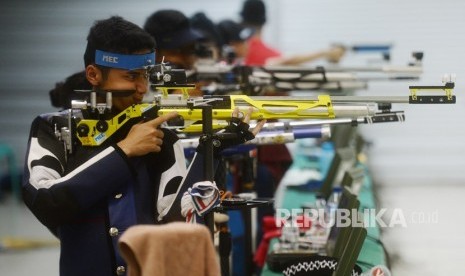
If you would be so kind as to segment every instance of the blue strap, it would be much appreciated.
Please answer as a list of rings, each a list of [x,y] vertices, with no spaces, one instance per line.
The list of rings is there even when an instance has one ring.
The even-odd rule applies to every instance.
[[[95,63],[99,65],[112,68],[116,68],[130,70],[140,69],[144,69],[148,66],[155,64],[155,52],[144,54],[120,54],[107,52],[99,50],[96,50]]]

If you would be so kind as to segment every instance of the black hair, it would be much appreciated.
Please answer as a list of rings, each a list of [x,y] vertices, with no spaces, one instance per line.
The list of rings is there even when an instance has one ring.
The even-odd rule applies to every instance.
[[[212,20],[208,18],[204,12],[198,12],[196,13],[190,17],[190,22],[192,27],[195,29],[199,30],[205,36],[205,40],[211,41],[212,42],[219,48],[223,47],[224,42],[220,32],[215,24]]]
[[[243,4],[240,14],[242,18],[242,24],[249,26],[258,27],[259,27],[263,26],[266,22],[266,8],[264,2],[261,0],[246,0]]]
[[[228,44],[232,42],[236,42],[245,41],[251,37],[253,35],[254,31],[252,28],[248,28],[232,20],[228,19],[224,19],[217,24],[217,27],[225,43]]]
[[[162,37],[169,34],[177,32],[180,30],[186,29],[190,27],[190,23],[188,18],[181,12],[177,10],[171,10],[160,10],[155,12],[147,18],[143,28],[147,32],[151,35],[158,41]]]
[[[87,80],[85,71],[81,71],[71,75],[61,82],[56,83],[55,88],[49,91],[49,94],[52,106],[65,109],[71,108],[71,100],[83,100],[87,97],[85,93],[79,93],[74,90],[88,90],[92,89],[92,85]]]
[[[193,28],[188,18],[180,11],[171,9],[167,9],[161,10],[155,12],[148,17],[144,25],[144,29],[157,40],[157,50],[179,50],[182,52],[187,53],[192,52],[196,44],[202,41],[205,37],[201,32]]]
[[[154,38],[137,25],[118,16],[114,16],[103,20],[95,21],[94,24],[91,28],[87,37],[87,45],[84,57],[85,66],[95,63],[95,51],[100,50],[115,53],[126,54],[130,54],[144,49],[155,50],[156,44]]]

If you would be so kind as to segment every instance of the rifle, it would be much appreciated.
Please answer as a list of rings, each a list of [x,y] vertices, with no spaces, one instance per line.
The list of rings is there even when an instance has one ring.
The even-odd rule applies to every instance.
[[[229,120],[235,108],[239,108],[239,117],[252,108],[251,120],[274,119],[321,119],[350,118],[352,122],[360,119],[364,122],[403,121],[405,116],[399,112],[391,112],[391,103],[407,103],[411,104],[420,103],[438,104],[455,103],[455,96],[451,94],[455,84],[451,77],[444,79],[445,86],[410,86],[411,95],[407,97],[378,97],[334,96],[322,95],[310,97],[254,97],[242,95],[190,97],[187,91],[195,86],[187,83],[187,79],[184,69],[172,69],[162,63],[149,69],[152,89],[161,90],[161,93],[155,95],[152,103],[144,103],[131,106],[115,116],[111,116],[112,98],[112,91],[82,91],[90,94],[90,102],[84,101],[72,101],[72,107],[68,113],[68,127],[56,128],[55,133],[56,137],[63,142],[66,152],[72,154],[77,139],[84,146],[99,146],[130,120],[144,120],[154,118],[167,112],[176,111],[179,115],[177,120],[168,122],[166,128],[182,129],[199,127],[198,122],[202,120],[202,107],[208,106],[212,108],[212,120]],[[444,90],[447,95],[420,96],[416,94],[421,90]],[[105,95],[106,103],[97,103],[97,94]],[[81,119],[75,116],[75,112],[88,114],[88,118]],[[169,94],[169,90],[180,90],[183,94]],[[117,91],[120,95],[125,92],[129,94],[135,91]],[[376,112],[377,105],[381,112]]]
[[[93,118],[83,119],[76,123],[77,139],[85,146],[98,146],[106,140],[131,119],[136,118],[150,119],[168,112],[176,111],[179,115],[178,120],[169,122],[166,128],[184,128],[193,125],[202,120],[202,106],[208,105],[212,106],[212,116],[214,120],[229,120],[233,111],[237,106],[239,110],[239,118],[245,114],[249,108],[254,109],[250,120],[275,119],[322,119],[345,118],[355,119],[368,117],[375,121],[376,115],[386,118],[382,114],[388,114],[388,118],[398,118],[397,114],[390,111],[392,103],[423,104],[450,104],[455,103],[455,95],[451,95],[454,87],[454,82],[448,82],[443,86],[410,86],[411,96],[335,96],[321,95],[317,96],[281,97],[277,96],[267,97],[255,97],[242,95],[190,97],[187,92],[192,86],[178,84],[171,86],[165,84],[161,85],[153,85],[154,88],[160,88],[163,93],[155,95],[153,102],[133,105],[112,118],[105,118],[108,110],[111,91],[106,91],[107,97],[107,103],[100,106],[94,103],[81,102],[77,103],[73,102],[73,106],[82,110],[89,109],[89,114],[94,114]],[[440,90],[445,91],[445,95],[416,95],[421,90],[432,91]],[[184,94],[167,94],[170,89],[182,90]],[[377,107],[381,107],[381,113],[376,112]]]
[[[336,43],[333,45],[342,45],[345,49],[349,50],[354,53],[358,54],[369,53],[377,53],[381,54],[382,60],[387,62],[390,61],[391,57],[391,53],[390,52],[393,45],[390,43],[382,44],[384,43],[371,43],[361,44],[345,45],[340,43]]]
[[[375,59],[369,59],[367,63],[386,63],[390,62],[391,58],[391,49],[394,45],[390,42],[381,42],[359,43],[350,44],[338,42],[331,43],[331,47],[339,47],[345,49],[345,51],[356,55],[368,54],[372,55],[375,54],[379,54],[379,57]]]
[[[423,57],[423,53],[417,52],[412,54],[416,60],[405,66],[385,65],[379,66],[355,67],[325,67],[319,66],[315,68],[309,68],[298,66],[235,66],[222,63],[210,64],[200,64],[196,65],[196,69],[190,73],[197,81],[204,80],[213,82],[211,84],[203,88],[204,94],[227,94],[236,91],[241,91],[248,95],[258,95],[268,87],[277,88],[283,90],[322,90],[334,92],[350,91],[367,88],[367,81],[374,80],[417,80],[423,71],[421,61]]]

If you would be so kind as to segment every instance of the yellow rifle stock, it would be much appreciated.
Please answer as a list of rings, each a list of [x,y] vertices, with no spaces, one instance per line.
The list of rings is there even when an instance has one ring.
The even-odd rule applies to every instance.
[[[239,118],[251,107],[252,111],[251,120],[272,119],[329,119],[337,117],[353,117],[368,116],[375,113],[376,106],[372,103],[353,103],[348,106],[343,104],[334,106],[329,96],[322,95],[310,101],[304,98],[284,97],[251,97],[243,95],[236,95],[213,97],[187,97],[180,95],[171,95],[158,95],[153,103],[145,103],[134,105],[128,108],[109,120],[89,119],[82,119],[76,124],[77,137],[83,146],[97,146],[101,144],[131,119],[142,118],[149,119],[173,111],[177,112],[182,121],[182,125],[174,126],[178,128],[187,127],[202,119],[202,105],[208,104],[213,106],[212,116],[214,120],[226,120],[230,119],[235,108],[239,108]]]

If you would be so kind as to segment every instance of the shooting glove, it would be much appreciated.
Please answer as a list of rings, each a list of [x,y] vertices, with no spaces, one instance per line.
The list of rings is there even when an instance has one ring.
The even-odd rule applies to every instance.
[[[232,117],[230,121],[228,126],[224,130],[224,132],[220,132],[213,137],[213,139],[219,141],[219,143],[214,143],[214,151],[215,157],[218,157],[223,150],[234,146],[242,144],[246,142],[255,138],[255,135],[249,131],[250,126],[246,123],[236,117]],[[203,144],[201,140],[197,148],[197,152],[202,152],[203,148]],[[235,134],[233,135],[227,135],[229,134]]]

